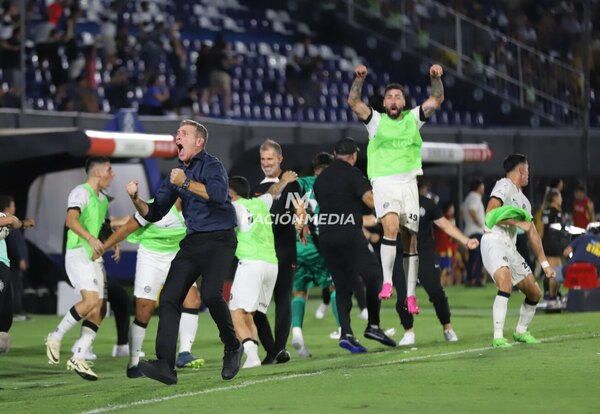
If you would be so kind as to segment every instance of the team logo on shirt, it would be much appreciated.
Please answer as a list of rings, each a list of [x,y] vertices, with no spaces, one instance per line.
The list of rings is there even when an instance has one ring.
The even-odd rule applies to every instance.
[[[385,203],[384,201],[383,208],[386,209],[390,206],[390,203],[386,201]]]
[[[95,277],[93,280],[94,285],[98,286],[96,285],[98,285],[98,281]]]
[[[148,285],[144,287],[144,292],[146,293],[150,293],[151,291],[151,287]]]
[[[425,216],[426,212],[424,208],[422,207],[420,207],[420,216],[423,217]]]

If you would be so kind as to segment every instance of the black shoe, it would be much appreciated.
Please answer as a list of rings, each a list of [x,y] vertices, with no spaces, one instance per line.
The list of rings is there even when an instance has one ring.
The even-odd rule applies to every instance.
[[[366,348],[360,344],[354,336],[350,334],[346,334],[341,337],[339,341],[339,346],[349,351],[354,354],[363,353],[368,352]]]
[[[279,351],[277,355],[275,357],[275,363],[280,364],[286,363],[290,361],[291,357],[289,352],[285,349],[284,349],[280,351]]]
[[[166,360],[158,359],[160,360],[139,361],[138,367],[142,374],[147,377],[163,383],[167,385],[172,385],[177,383],[177,374],[175,370],[170,368]]]
[[[269,365],[274,363],[275,361],[275,356],[271,355],[272,354],[267,354],[265,358],[262,360],[261,364],[264,365]]]
[[[127,369],[126,374],[128,378],[142,378],[146,376],[141,372],[141,371],[137,365],[135,366],[127,367]]]
[[[388,337],[380,327],[374,328],[368,325],[364,333],[364,338],[375,340],[387,346],[396,347],[397,343],[392,339]]]
[[[241,360],[244,353],[243,345],[239,342],[239,346],[237,349],[229,350],[225,349],[223,360],[222,377],[224,380],[228,380],[232,379],[236,376],[240,369],[241,364]]]

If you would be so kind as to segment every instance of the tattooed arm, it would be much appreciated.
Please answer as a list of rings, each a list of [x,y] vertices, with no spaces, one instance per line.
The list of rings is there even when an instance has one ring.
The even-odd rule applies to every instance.
[[[361,99],[361,94],[364,81],[368,72],[367,68],[363,65],[358,65],[355,70],[356,77],[350,89],[348,99],[348,103],[351,109],[357,116],[361,121],[366,121],[371,114],[371,108],[364,103]]]
[[[424,114],[426,118],[429,118],[441,105],[444,99],[444,91],[443,84],[441,78],[443,74],[443,70],[440,65],[435,64],[431,66],[429,73],[431,78],[431,92],[429,98],[423,102],[421,106]]]

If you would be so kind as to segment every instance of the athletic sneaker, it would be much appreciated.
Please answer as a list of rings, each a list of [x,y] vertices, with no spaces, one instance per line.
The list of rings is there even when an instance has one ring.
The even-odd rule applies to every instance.
[[[443,331],[444,337],[447,342],[456,342],[458,341],[458,337],[453,329],[449,329],[451,330],[445,330]]]
[[[223,365],[221,375],[224,380],[229,380],[234,378],[237,374],[241,366],[241,360],[244,353],[244,346],[240,342],[238,348],[229,350],[225,348],[223,360]]]
[[[90,347],[90,348],[85,351],[83,356],[86,361],[94,361],[97,359],[97,355],[93,353],[93,346]],[[72,346],[71,351],[75,355],[77,351],[77,343],[79,342],[74,342],[76,343]]]
[[[177,372],[173,369],[170,368],[166,360],[162,359],[157,360],[143,360],[139,362],[138,367],[142,374],[149,378],[153,379],[167,385],[172,385],[177,383]]]
[[[410,314],[419,314],[419,308],[417,304],[417,301],[415,296],[408,296],[406,300],[407,309]]]
[[[9,333],[7,332],[0,332],[0,354],[9,352],[11,345],[11,338]]]
[[[134,366],[128,367],[127,366],[126,374],[128,378],[133,378],[131,379],[138,378],[144,378],[145,376],[141,371],[137,365]]]
[[[512,346],[508,341],[506,338],[498,338],[493,340],[492,345],[493,348],[511,348]]]
[[[349,351],[354,354],[359,353],[366,353],[367,349],[359,343],[357,339],[353,335],[347,334],[341,338],[339,342],[339,346]]]
[[[339,340],[341,336],[341,328],[337,327],[339,328],[335,331],[334,331],[329,334],[329,338],[335,340]]]
[[[315,317],[320,320],[324,318],[329,305],[324,303],[321,303],[317,309],[315,313]]]
[[[83,359],[77,359],[71,358],[67,363],[67,370],[70,370],[74,371],[84,379],[91,381],[96,381],[99,377],[92,371],[91,367],[94,364]]]
[[[289,362],[291,360],[291,356],[289,352],[285,349],[280,350],[275,357],[275,361],[273,361],[277,364],[281,364]]]
[[[540,343],[541,341],[537,339],[528,331],[524,332],[526,333],[519,334],[516,332],[513,333],[513,339],[516,341],[528,344],[533,344]]]
[[[397,343],[386,335],[384,331],[379,327],[366,326],[367,327],[364,333],[364,337],[370,339],[378,341],[384,345],[392,347],[396,347]]]
[[[51,332],[46,338],[45,342],[46,346],[46,352],[48,359],[48,364],[58,364],[60,361],[60,353],[61,341],[57,340],[53,338]]]
[[[389,299],[392,297],[393,291],[393,285],[390,283],[386,282],[385,284],[384,282],[381,290],[378,296],[380,300]]]
[[[415,343],[415,334],[412,330],[411,332],[405,332],[401,340],[399,341],[398,346],[405,346],[414,345]]]
[[[204,359],[195,357],[189,352],[182,352],[178,354],[176,362],[176,368],[182,368],[186,367],[189,368],[198,368],[204,365],[205,361]]]

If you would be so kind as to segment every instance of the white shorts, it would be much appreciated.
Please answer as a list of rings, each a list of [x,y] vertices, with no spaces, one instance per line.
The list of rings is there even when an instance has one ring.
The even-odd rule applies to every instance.
[[[164,284],[172,262],[178,252],[155,252],[140,246],[137,252],[137,257],[135,278],[134,287],[134,297],[157,301],[160,290]]]
[[[372,184],[376,217],[381,218],[390,213],[395,213],[399,215],[400,225],[417,234],[418,231],[420,212],[418,189],[416,179],[405,182],[400,182],[382,179],[375,179]]]
[[[277,277],[278,269],[278,265],[262,261],[252,260],[241,260],[238,265],[231,290],[229,305],[230,310],[242,309],[248,313],[257,311],[266,313],[271,300]]]
[[[511,281],[513,286],[517,284],[521,281],[528,275],[532,273],[531,269],[525,260],[517,250],[515,245],[510,241],[500,236],[491,233],[487,233],[482,236],[480,248],[483,264],[490,275],[494,278],[494,273],[502,267],[508,267],[511,274]]]
[[[77,292],[83,290],[97,292],[102,299],[106,297],[106,271],[105,271],[102,256],[93,262],[89,257],[87,251],[82,247],[72,249],[67,249],[65,257],[65,268],[70,281]]]

